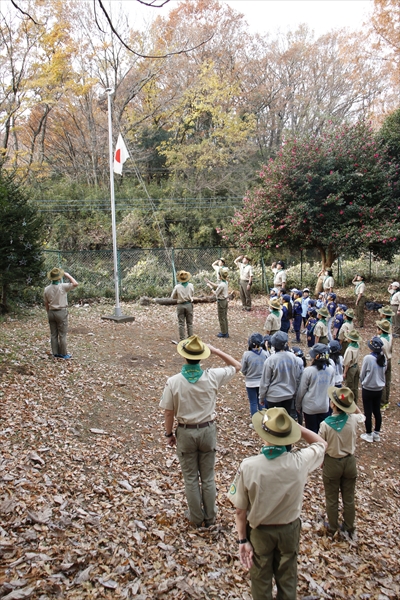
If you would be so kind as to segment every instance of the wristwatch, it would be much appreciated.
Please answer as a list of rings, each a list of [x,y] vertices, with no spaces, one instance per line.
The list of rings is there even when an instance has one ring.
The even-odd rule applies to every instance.
[[[163,434],[165,435],[165,437],[169,438],[173,436],[174,435],[173,430],[172,432],[168,434],[168,433]]]
[[[248,542],[247,538],[242,538],[244,539],[238,539],[237,542],[239,544],[244,544]]]

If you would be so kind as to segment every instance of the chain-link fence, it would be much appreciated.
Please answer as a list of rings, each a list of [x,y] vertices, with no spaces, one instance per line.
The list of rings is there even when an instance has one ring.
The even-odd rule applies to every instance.
[[[225,259],[227,267],[231,270],[230,288],[238,288],[238,270],[233,263],[239,252],[237,248],[203,247],[201,248],[178,248],[124,249],[118,250],[117,258],[121,299],[128,300],[145,296],[156,297],[169,296],[176,281],[176,272],[180,270],[190,271],[197,295],[207,290],[205,283],[206,278],[215,279],[212,263],[220,257]],[[111,250],[88,251],[62,251],[46,250],[45,255],[46,272],[57,266],[69,271],[81,284],[74,293],[75,297],[85,298],[98,297],[114,297],[113,255]],[[253,283],[253,293],[269,292],[274,277],[270,267],[272,261],[283,258],[286,264],[289,287],[314,287],[321,265],[318,253],[313,251],[302,251],[298,253],[287,254],[283,252],[274,256],[259,248],[251,248],[254,274]],[[356,273],[362,273],[371,281],[380,281],[400,279],[400,255],[390,264],[383,261],[374,261],[372,256],[367,252],[362,258],[352,260],[338,259],[332,266],[337,286],[342,287],[350,284]]]

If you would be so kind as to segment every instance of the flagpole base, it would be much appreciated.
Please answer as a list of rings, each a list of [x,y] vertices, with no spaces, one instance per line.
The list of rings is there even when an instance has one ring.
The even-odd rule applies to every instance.
[[[119,323],[124,323],[131,322],[135,321],[135,317],[121,314],[117,315],[113,314],[115,315],[106,316],[102,316],[101,319],[104,320],[108,320],[113,321]]]

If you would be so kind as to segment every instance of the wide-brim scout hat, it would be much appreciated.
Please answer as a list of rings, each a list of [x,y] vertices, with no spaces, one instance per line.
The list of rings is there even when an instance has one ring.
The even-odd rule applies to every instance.
[[[318,314],[326,318],[330,317],[330,314],[326,307],[324,307],[324,306],[317,310],[317,314]]]
[[[269,443],[278,446],[290,445],[300,440],[301,436],[301,431],[299,426],[288,414],[284,408],[280,407],[264,409],[255,413],[252,417],[252,421],[255,431],[261,438]]]
[[[274,309],[275,310],[279,310],[281,309],[281,305],[278,299],[273,299],[268,302],[270,308]]]
[[[185,358],[193,360],[199,360],[207,358],[210,356],[211,352],[207,345],[205,345],[197,335],[194,335],[178,343],[177,348],[178,353]]]
[[[229,275],[229,269],[227,268],[221,268],[219,272],[220,278],[225,280],[228,279]]]
[[[191,276],[192,275],[188,272],[182,270],[177,272],[177,281],[181,283],[184,283],[190,280]]]
[[[50,280],[55,281],[62,279],[64,275],[64,269],[54,268],[52,270],[47,273],[47,276]]]
[[[354,413],[356,410],[356,405],[354,401],[354,394],[349,388],[345,387],[339,388],[333,386],[328,388],[328,395],[331,401],[341,410],[346,413]]]
[[[344,334],[345,338],[353,342],[359,343],[358,342],[362,341],[362,339],[358,332],[354,330],[349,331],[351,332],[345,332]]]
[[[385,306],[377,310],[382,315],[392,317],[396,314],[395,313],[391,308],[390,306]]]
[[[384,333],[390,333],[391,327],[391,325],[389,321],[385,319],[377,321],[376,320],[376,324],[380,330],[381,329]]]
[[[344,313],[346,316],[352,319],[354,319],[355,318],[355,314],[353,309],[347,309]]]

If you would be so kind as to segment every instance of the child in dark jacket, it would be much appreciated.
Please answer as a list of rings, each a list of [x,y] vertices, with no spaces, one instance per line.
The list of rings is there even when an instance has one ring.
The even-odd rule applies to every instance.
[[[343,304],[338,304],[334,318],[333,325],[333,329],[332,333],[333,339],[338,339],[338,335],[344,321],[344,312],[347,311],[347,306]]]
[[[290,326],[290,320],[292,317],[292,306],[290,301],[290,297],[288,294],[284,294],[281,299],[282,303],[282,308],[281,327],[281,331],[288,333]]]
[[[336,294],[332,292],[328,294],[327,298],[327,302],[326,306],[331,317],[334,317],[337,308],[336,299]]]
[[[315,340],[314,329],[317,322],[318,321],[317,314],[316,310],[312,308],[309,312],[309,317],[306,325],[307,335],[307,346],[310,348],[314,346],[315,344]]]
[[[293,328],[295,332],[296,336],[296,342],[299,343],[301,342],[300,334],[302,322],[302,304],[301,300],[302,296],[302,291],[296,290],[293,295],[294,295],[293,310]]]

